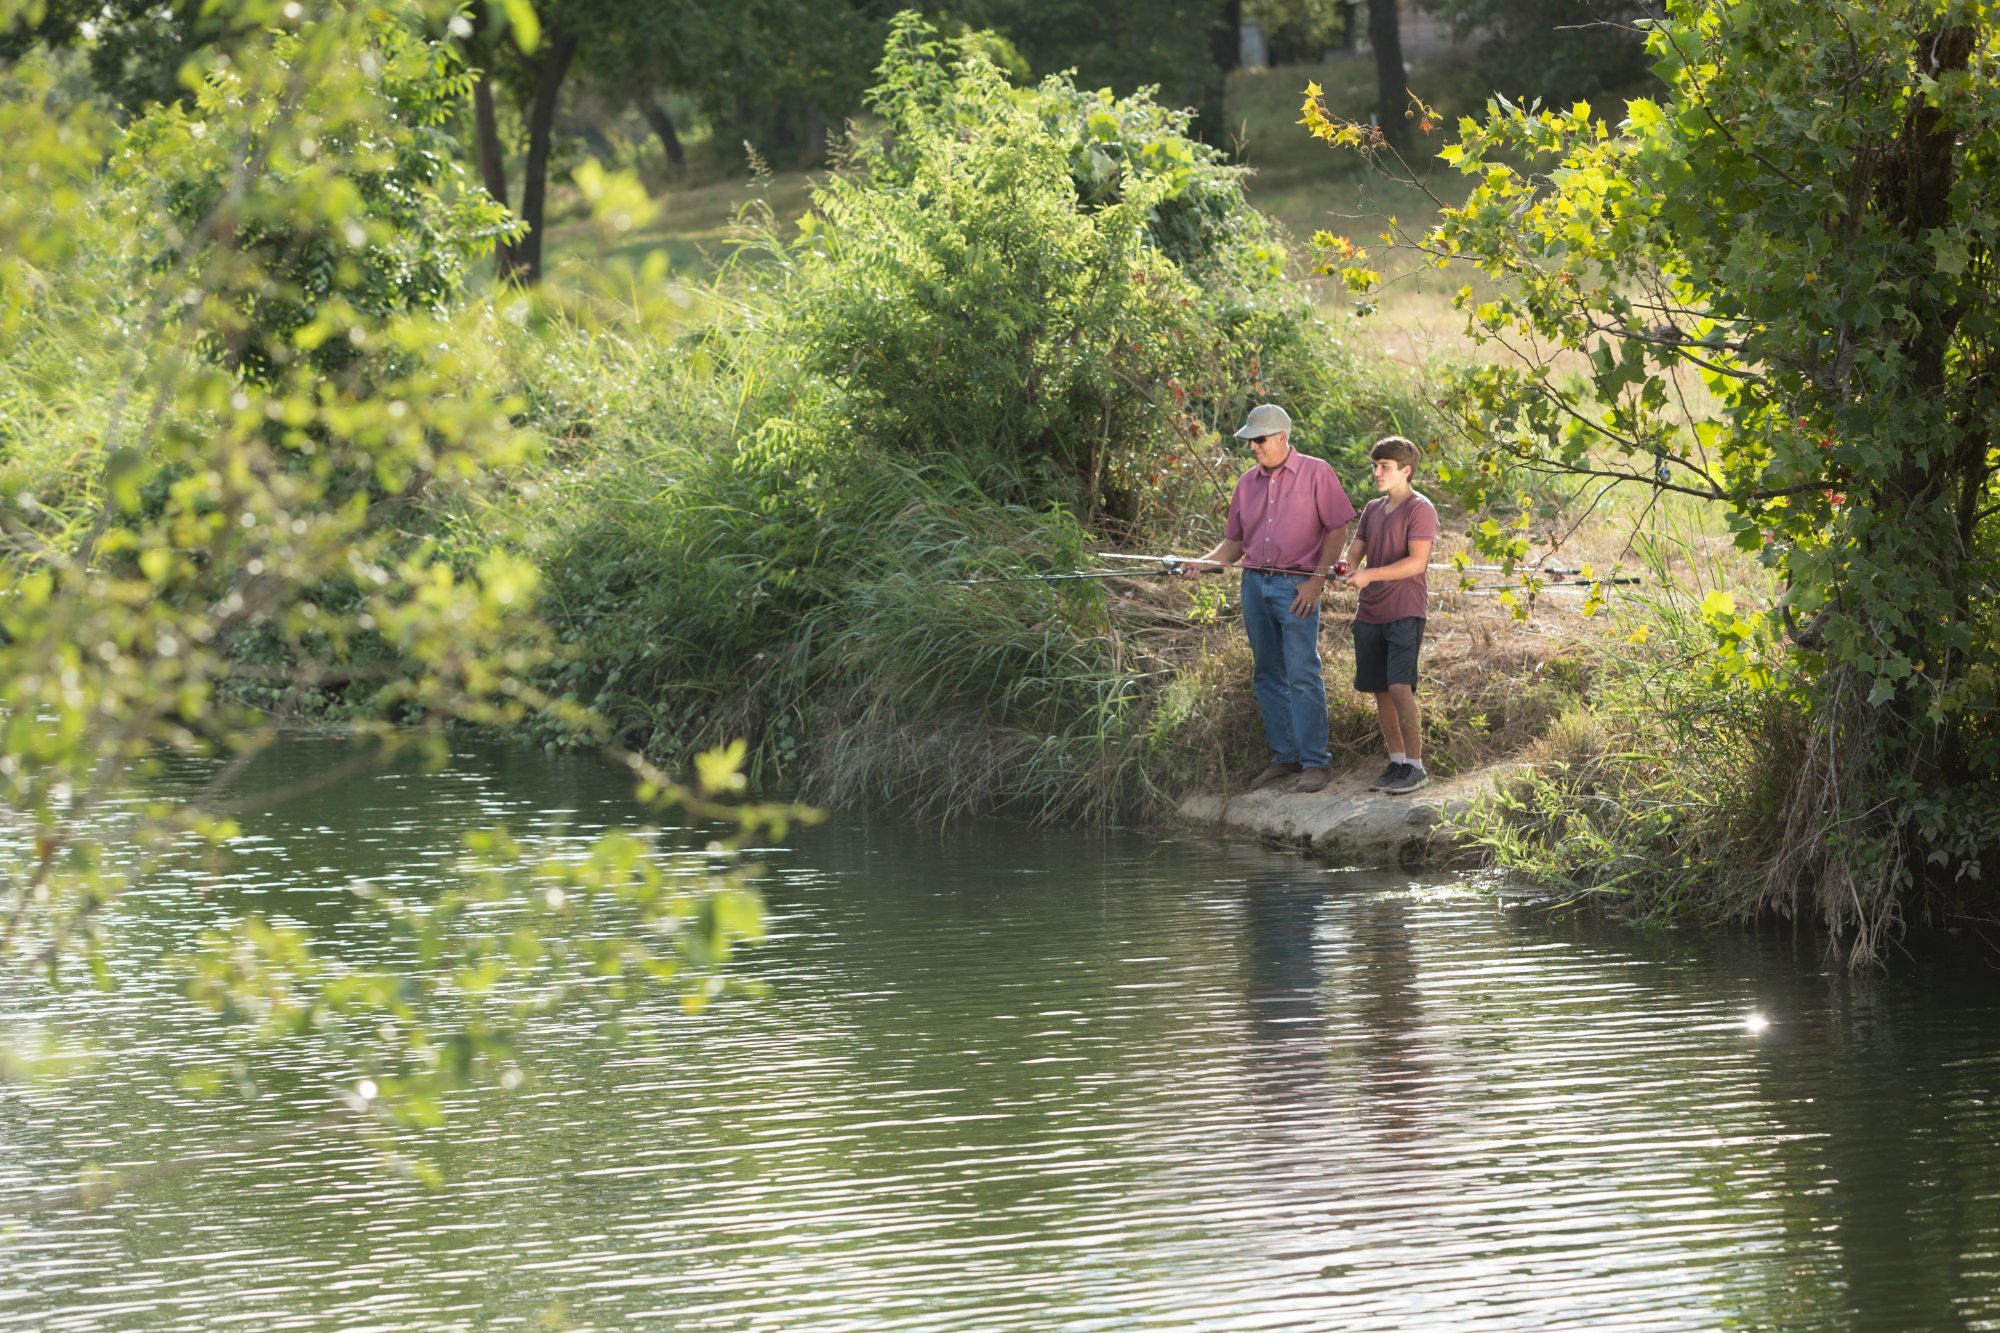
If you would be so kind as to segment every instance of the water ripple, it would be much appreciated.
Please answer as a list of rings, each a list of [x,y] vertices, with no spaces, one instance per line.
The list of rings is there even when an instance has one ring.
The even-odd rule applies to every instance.
[[[1665,937],[1510,915],[1447,881],[1328,871],[1257,847],[973,828],[948,835],[853,825],[816,831],[766,855],[772,941],[749,963],[772,997],[657,1017],[670,1036],[658,1051],[605,1049],[585,1025],[549,1024],[527,1088],[459,1105],[448,1128],[419,1143],[448,1181],[431,1190],[383,1169],[382,1145],[336,1131],[229,1154],[86,1211],[36,1214],[0,1237],[0,1327],[45,1329],[623,1327],[706,1329],[1533,1329],[1978,1326],[2000,1319],[2000,1015],[1976,972],[1945,960],[1890,978],[1847,978],[1786,943]],[[442,775],[387,773],[253,826],[235,866],[157,881],[128,907],[118,992],[44,995],[10,1022],[90,1022],[115,1035],[86,1073],[0,1090],[0,1203],[67,1185],[86,1162],[131,1169],[300,1124],[325,1102],[328,1072],[301,1052],[256,1096],[215,1101],[181,1092],[176,1072],[207,1056],[211,1032],[181,1008],[153,960],[226,912],[278,899],[360,958],[374,946],[338,909],[351,877],[417,887],[455,859],[457,827],[500,818],[573,836],[630,816],[610,775],[573,761],[475,753]]]

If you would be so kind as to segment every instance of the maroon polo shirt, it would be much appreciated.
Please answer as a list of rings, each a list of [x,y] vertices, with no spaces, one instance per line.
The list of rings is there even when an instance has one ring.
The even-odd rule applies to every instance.
[[[1330,463],[1291,449],[1281,465],[1267,472],[1261,465],[1252,467],[1239,478],[1228,511],[1224,537],[1243,544],[1242,563],[1247,567],[1314,573],[1326,534],[1354,520],[1354,510]]]

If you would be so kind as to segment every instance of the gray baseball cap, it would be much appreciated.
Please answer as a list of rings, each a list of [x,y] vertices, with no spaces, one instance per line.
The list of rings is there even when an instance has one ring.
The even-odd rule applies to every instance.
[[[1254,407],[1250,412],[1244,426],[1234,433],[1240,440],[1290,431],[1292,425],[1291,418],[1283,408],[1275,404],[1266,403]]]

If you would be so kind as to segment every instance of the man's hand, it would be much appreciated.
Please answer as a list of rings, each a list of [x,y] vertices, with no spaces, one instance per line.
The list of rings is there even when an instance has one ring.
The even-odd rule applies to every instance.
[[[1185,579],[1198,578],[1206,574],[1219,572],[1226,567],[1216,561],[1198,560],[1184,560],[1177,562],[1172,571],[1175,577]]]
[[[1303,581],[1296,590],[1295,597],[1290,609],[1293,615],[1303,618],[1312,615],[1319,606],[1320,598],[1326,582],[1322,576],[1314,575]]]

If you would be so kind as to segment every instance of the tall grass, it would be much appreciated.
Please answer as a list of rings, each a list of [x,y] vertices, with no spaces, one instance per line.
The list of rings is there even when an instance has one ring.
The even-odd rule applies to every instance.
[[[85,262],[70,270],[39,275],[40,282],[22,291],[11,313],[12,325],[0,334],[0,501],[8,504],[11,529],[0,541],[8,546],[24,541],[65,542],[64,534],[88,525],[98,502],[111,421],[121,410],[129,425],[148,410],[148,403],[127,401],[119,387],[131,378],[120,360],[121,303],[103,286],[102,271],[110,266]]]

